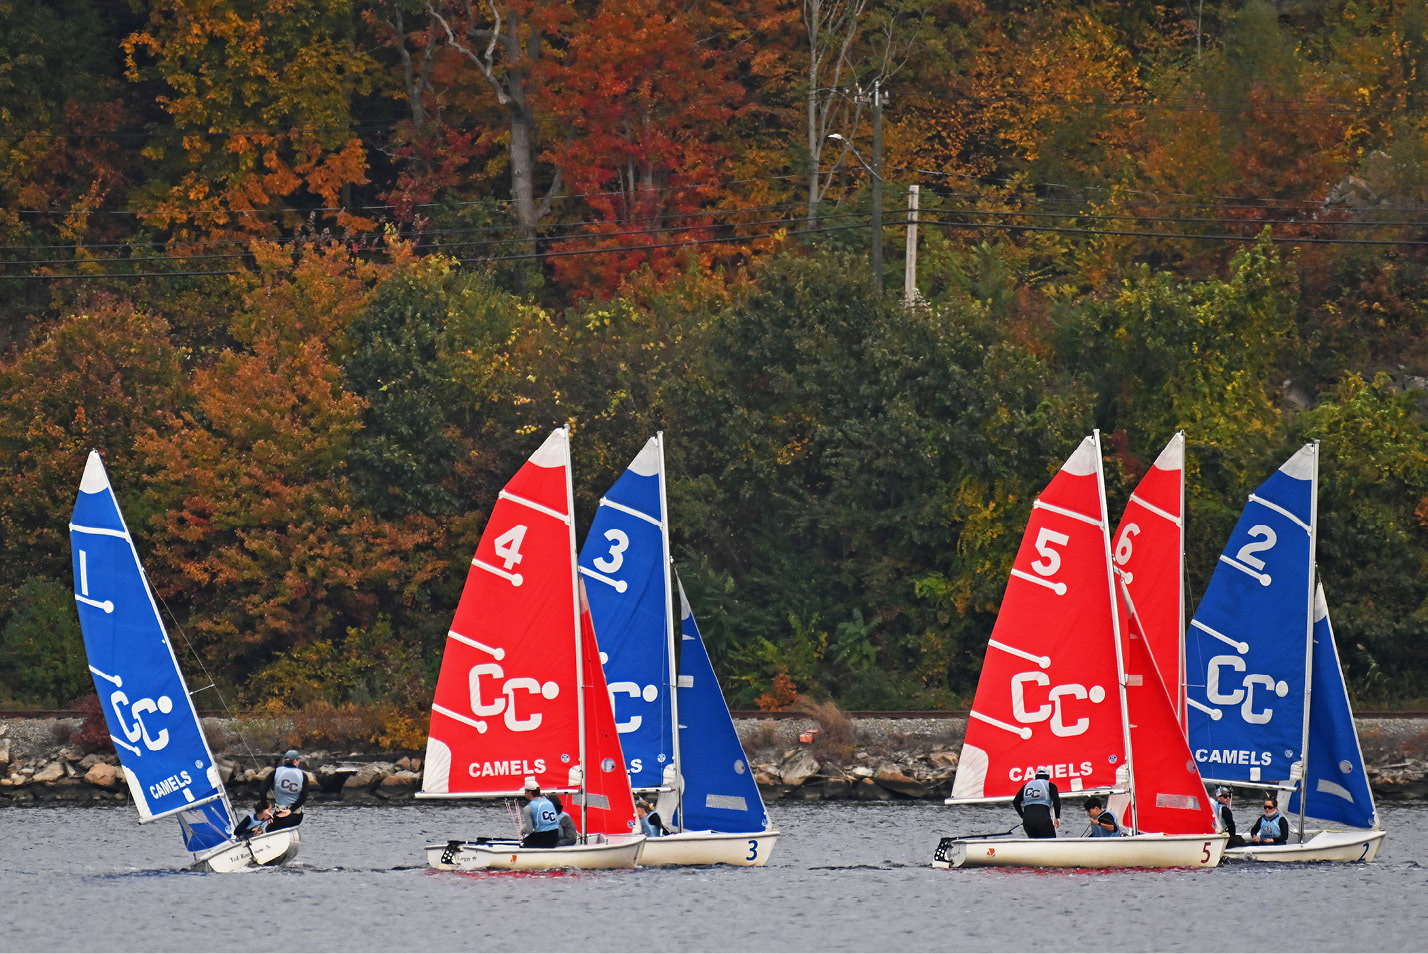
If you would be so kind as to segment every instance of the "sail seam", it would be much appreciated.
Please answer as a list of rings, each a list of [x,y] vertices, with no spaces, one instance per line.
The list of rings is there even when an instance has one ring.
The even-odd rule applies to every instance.
[[[656,527],[662,527],[662,522],[656,518],[636,509],[627,506],[611,500],[607,498],[602,497],[600,501],[600,506],[608,506],[618,511],[640,519]]]
[[[1052,504],[1046,503],[1038,499],[1033,504],[1034,509],[1045,509],[1091,525],[1099,528],[1103,522],[1098,518]]]
[[[504,489],[498,494],[499,498],[507,500],[553,517],[563,522],[569,522],[568,515],[555,510],[542,504],[511,493]]]

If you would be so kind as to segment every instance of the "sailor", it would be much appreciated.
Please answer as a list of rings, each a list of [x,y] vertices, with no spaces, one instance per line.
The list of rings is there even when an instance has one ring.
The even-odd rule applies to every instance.
[[[308,775],[298,766],[302,758],[296,749],[289,749],[273,773],[271,787],[276,808],[268,830],[273,831],[299,825],[303,818],[301,808],[307,797],[309,785]]]
[[[647,800],[642,799],[636,802],[636,811],[642,831],[647,837],[657,837],[671,833],[663,823],[658,813],[653,811],[652,807]]]
[[[1289,836],[1289,822],[1278,810],[1277,799],[1271,796],[1266,796],[1262,816],[1256,820],[1250,831],[1250,841],[1257,844],[1286,844]]]
[[[522,846],[539,848],[554,847],[558,845],[560,834],[559,813],[549,799],[542,795],[537,780],[532,776],[528,776],[524,783],[524,796],[527,802],[521,809],[521,824]]]
[[[1219,806],[1216,813],[1219,825],[1219,829],[1228,835],[1227,848],[1239,847],[1245,845],[1245,839],[1237,834],[1237,830],[1232,811],[1232,803],[1233,793],[1228,787],[1220,786],[1215,790],[1214,797]]]
[[[556,847],[565,847],[574,846],[578,840],[578,833],[572,817],[564,809],[562,800],[556,793],[546,796],[553,805],[558,815],[559,835]]]
[[[1110,811],[1104,808],[1100,799],[1094,796],[1087,799],[1085,807],[1091,822],[1091,837],[1105,837],[1118,836],[1122,834],[1122,828],[1114,814]]]
[[[1061,807],[1059,792],[1055,784],[1050,781],[1050,772],[1045,769],[1037,769],[1034,778],[1026,783],[1013,798],[1012,805],[1022,819],[1027,838],[1054,838],[1061,823],[1060,813]]]
[[[265,799],[260,799],[254,803],[253,812],[246,816],[235,828],[233,837],[247,839],[264,833],[273,819],[272,803]]]

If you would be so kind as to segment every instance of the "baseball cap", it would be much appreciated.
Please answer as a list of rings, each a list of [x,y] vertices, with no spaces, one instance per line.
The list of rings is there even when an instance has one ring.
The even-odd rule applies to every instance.
[[[289,749],[285,754],[284,758],[287,760],[299,759],[301,757],[298,751],[294,749]]]
[[[525,791],[539,790],[539,784],[534,776],[525,777],[523,789]]]

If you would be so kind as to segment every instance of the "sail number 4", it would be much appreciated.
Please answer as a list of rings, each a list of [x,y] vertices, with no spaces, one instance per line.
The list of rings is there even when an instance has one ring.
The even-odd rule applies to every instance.
[[[515,525],[494,540],[494,550],[497,556],[502,558],[504,567],[507,571],[511,570],[524,559],[519,551],[527,529],[527,525]]]

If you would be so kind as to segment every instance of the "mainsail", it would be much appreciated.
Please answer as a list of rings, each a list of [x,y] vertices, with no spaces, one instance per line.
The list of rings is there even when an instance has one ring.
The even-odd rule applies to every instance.
[[[1321,586],[1316,588],[1314,634],[1307,761],[1306,797],[1301,814],[1360,828],[1378,828],[1377,817],[1343,677],[1323,590]],[[1295,790],[1287,806],[1289,813],[1301,813],[1299,791]]]
[[[1132,611],[1126,620],[1131,631],[1141,636],[1162,678],[1166,694],[1172,700],[1179,723],[1184,726],[1183,699],[1184,672],[1182,632],[1184,628],[1184,505],[1185,433],[1177,431],[1132,493],[1112,540],[1114,560]]]
[[[500,493],[476,551],[446,642],[432,708],[432,717],[422,788],[427,795],[512,795],[520,792],[525,778],[532,775],[544,789],[575,789],[581,764],[579,652],[582,638],[578,626],[568,433],[557,428]]]
[[[1215,781],[1267,783],[1289,782],[1301,772],[1313,593],[1313,568],[1317,496],[1318,442],[1305,445],[1250,496],[1186,633],[1188,737],[1202,776]]]
[[[605,669],[632,786],[652,789],[662,784],[664,768],[673,763],[676,745],[671,685],[672,671],[672,630],[663,485],[661,439],[652,437],[602,499],[580,554],[579,567],[585,581],[592,614],[606,658]]]
[[[1059,787],[1072,791],[1113,788],[1126,757],[1116,649],[1110,563],[1098,437],[1087,437],[1035,501],[989,643],[971,713],[951,800],[1010,797],[1040,768],[1047,768]]]
[[[70,525],[76,601],[90,670],[127,783],[142,822],[179,814],[189,851],[200,852],[231,840],[233,824],[226,796],[135,547],[97,451],[89,453]]]
[[[707,830],[727,832],[755,832],[769,829],[769,821],[760,793],[747,760],[681,583],[678,588],[682,615],[679,672],[680,731],[683,752],[698,754],[680,763],[684,786],[680,827],[686,830]]]

